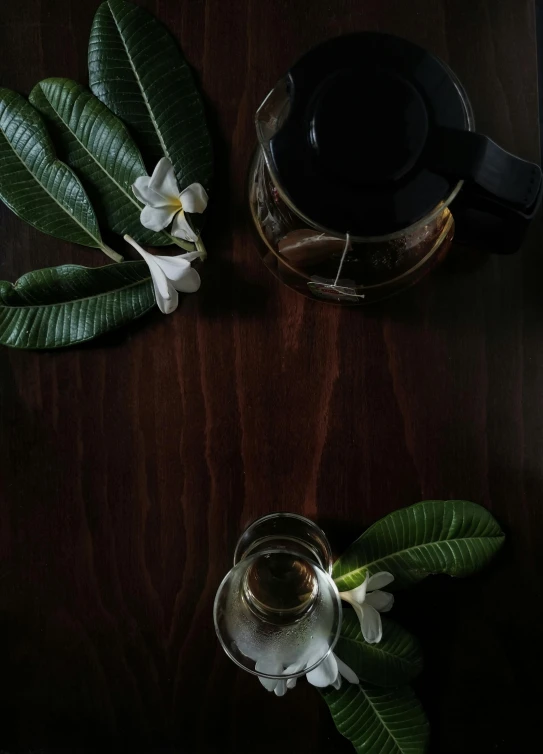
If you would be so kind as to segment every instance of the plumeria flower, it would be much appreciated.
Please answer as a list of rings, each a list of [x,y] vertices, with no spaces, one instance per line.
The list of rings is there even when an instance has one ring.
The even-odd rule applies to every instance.
[[[341,681],[341,676],[352,683],[359,683],[357,675],[330,650],[329,626],[318,622],[304,638],[300,636],[298,641],[288,641],[282,632],[276,635],[271,634],[264,639],[259,633],[254,631],[252,624],[232,620],[232,628],[236,633],[235,643],[238,651],[255,662],[255,670],[263,687],[281,697],[296,685],[297,678],[306,675],[308,681],[315,686],[322,687],[330,685],[339,688]],[[324,660],[313,668],[324,656]],[[263,676],[276,676],[271,678]]]
[[[382,622],[379,613],[388,611],[393,607],[394,597],[391,593],[380,591],[380,588],[388,585],[395,579],[390,572],[379,572],[370,577],[368,573],[363,583],[354,589],[346,592],[340,592],[341,599],[350,603],[353,607],[359,619],[362,633],[365,641],[372,644],[380,642],[382,638]]]
[[[279,675],[284,673],[284,664],[269,659],[261,658],[256,662],[255,669],[257,673],[262,673],[270,675]],[[269,678],[259,675],[259,680],[266,690],[272,691],[278,696],[283,696],[289,687],[288,685],[289,681],[276,678]]]
[[[330,654],[315,668],[307,673],[306,677],[310,684],[316,687],[322,688],[330,685],[337,689],[341,687],[341,676],[354,685],[359,683],[358,677],[351,668],[344,663],[334,652],[330,652]],[[297,672],[303,668],[294,665],[286,668],[285,674],[291,674]],[[286,681],[287,688],[294,688],[296,684],[297,678],[292,678]],[[305,667],[312,665],[314,661],[309,661]]]
[[[356,673],[331,651],[328,656],[315,668],[306,674],[307,681],[317,687],[322,688],[330,685],[337,689],[341,687],[341,677],[354,684],[358,684],[359,680]],[[315,660],[311,657],[309,660],[296,662],[286,667],[273,661],[261,659],[257,662],[255,668],[257,672],[273,675],[283,674],[285,676],[300,672],[314,664]],[[267,678],[259,676],[260,683],[269,691],[273,691],[278,696],[283,696],[288,690],[295,688],[298,677],[285,679]]]
[[[140,219],[143,226],[157,232],[163,230],[173,222],[171,233],[174,237],[193,242],[198,239],[198,234],[192,229],[184,213],[203,213],[207,206],[208,196],[203,186],[199,183],[193,183],[180,192],[171,162],[164,156],[158,163],[153,172],[152,176],[142,176],[136,179],[132,187],[135,196],[146,205],[141,212]]]
[[[147,252],[133,239],[125,234],[124,239],[134,247],[147,263],[151,274],[157,304],[161,312],[168,314],[173,312],[177,308],[179,299],[178,292],[190,293],[195,292],[199,289],[201,282],[198,272],[191,267],[191,262],[204,256],[204,252],[197,251],[169,257],[154,255]]]

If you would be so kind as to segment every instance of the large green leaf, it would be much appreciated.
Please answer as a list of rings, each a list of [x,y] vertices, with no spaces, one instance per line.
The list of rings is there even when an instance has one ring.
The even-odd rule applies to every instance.
[[[340,733],[352,742],[358,754],[423,754],[427,747],[429,736],[429,726],[420,702],[408,687],[396,689],[381,689],[344,682],[338,691],[329,686],[321,692],[329,707],[336,726]]]
[[[335,652],[347,665],[353,669],[362,682],[366,682],[380,686],[396,686],[403,685],[419,674],[422,669],[423,661],[420,645],[415,637],[399,625],[383,617],[383,638],[378,644],[370,644],[365,641],[362,635],[358,618],[352,610],[344,609],[340,637],[336,646]]]
[[[69,265],[33,271],[23,276],[14,285],[0,280],[0,343],[17,348],[36,349],[48,349],[76,344],[117,328],[142,315],[155,305],[155,296],[147,264],[143,261],[109,265],[98,268]]]
[[[4,88],[0,88],[0,197],[11,210],[24,220],[40,230],[53,236],[84,245],[99,248],[112,258],[118,260],[123,259],[103,243],[94,210],[78,178],[69,167],[57,159],[50,137],[38,112],[19,94]]]
[[[79,84],[68,79],[50,78],[36,84],[29,97],[30,102],[42,113],[53,135],[62,148],[62,155],[83,181],[99,217],[112,231],[121,235],[128,234],[140,243],[155,246],[173,244],[173,239],[168,233],[147,230],[140,222],[141,205],[133,194],[132,185],[137,178],[147,174],[140,152],[124,125],[101,101]]]
[[[152,167],[164,154],[172,162],[181,190],[194,181],[208,188],[212,177],[212,151],[202,103],[191,72],[173,39],[165,28],[144,9],[122,0],[110,0],[100,6],[94,19],[89,44],[89,76],[91,91],[130,127],[146,156],[152,159]]]
[[[390,571],[395,577],[392,587],[401,587],[411,585],[431,574],[448,574],[452,576],[466,576],[480,569],[487,564],[503,544],[504,536],[493,516],[483,507],[467,501],[450,500],[446,501],[425,501],[394,512],[380,520],[363,533],[334,564],[333,577],[340,591],[348,591],[363,582],[367,571],[371,575],[381,571]]]

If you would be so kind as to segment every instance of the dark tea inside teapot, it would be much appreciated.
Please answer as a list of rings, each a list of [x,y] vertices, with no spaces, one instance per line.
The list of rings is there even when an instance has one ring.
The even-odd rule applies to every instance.
[[[456,231],[457,240],[497,253],[512,253],[520,247],[527,225],[537,209],[541,195],[541,168],[512,155],[476,131],[471,104],[459,80],[445,63],[418,46],[393,36],[376,33],[359,33],[331,40],[306,53],[271,91],[255,115],[259,143],[250,174],[250,205],[254,221],[264,243],[264,263],[284,282],[304,294],[337,303],[362,304],[383,298],[416,282],[446,255]]]

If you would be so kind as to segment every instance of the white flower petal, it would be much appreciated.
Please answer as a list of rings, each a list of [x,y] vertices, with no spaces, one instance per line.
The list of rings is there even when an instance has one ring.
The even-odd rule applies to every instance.
[[[182,279],[191,268],[190,261],[186,259],[184,254],[180,255],[174,256],[153,255],[153,259],[157,262],[169,280],[174,283]]]
[[[348,666],[335,654],[339,672],[348,682],[355,684],[359,684],[359,679],[352,669]]]
[[[133,192],[139,201],[146,205],[156,208],[171,206],[172,202],[170,198],[166,198],[149,188],[150,176],[142,176],[137,178],[132,187]],[[180,207],[178,199],[174,204],[177,211]]]
[[[160,311],[165,314],[171,314],[177,309],[179,301],[178,291],[168,282],[168,294],[164,296],[157,282],[157,276],[151,271],[155,294],[156,301]]]
[[[168,296],[169,290],[166,276],[153,255],[146,251],[136,242],[128,236],[123,237],[134,247],[147,263],[154,280],[156,277],[156,283],[162,296]]]
[[[145,206],[140,215],[140,221],[143,226],[149,229],[157,232],[162,230],[168,226],[174,218],[176,212],[179,212],[179,209],[169,205],[165,207],[157,207]]]
[[[198,259],[205,259],[207,255],[205,251],[195,251],[191,252],[187,252],[178,256],[184,259],[189,262],[192,262]]]
[[[363,630],[362,627],[364,616],[364,608],[361,604],[354,602],[352,603],[351,603],[354,610],[358,618],[360,625],[361,632]]]
[[[144,203],[147,203],[146,195],[149,190],[149,186],[150,176],[142,176],[138,177],[132,185],[133,192],[138,199]]]
[[[307,673],[307,680],[313,685],[317,687],[325,687],[334,684],[337,680],[338,673],[339,673],[336,659],[333,653],[331,652],[326,659],[322,662],[314,669]]]
[[[344,600],[349,602],[354,605],[355,603],[362,604],[366,598],[366,594],[368,585],[369,577],[367,573],[364,582],[357,587],[351,590],[344,592],[340,592],[340,598]]]
[[[394,601],[394,596],[390,593],[377,590],[367,595],[365,604],[371,606],[380,612],[388,612],[392,608]]]
[[[153,255],[153,259],[157,262],[167,277],[178,291],[183,292],[194,292],[198,290],[201,283],[199,274],[191,268],[191,261],[202,257],[202,252],[189,252],[184,254],[169,257],[158,255]]]
[[[258,679],[262,685],[263,685],[266,690],[271,692],[274,691],[277,684],[277,679],[270,679],[260,676],[259,675]]]
[[[198,235],[194,231],[188,223],[183,210],[180,210],[175,217],[172,228],[172,235],[175,237],[194,242],[198,239]]]
[[[296,662],[288,666],[287,666],[283,672],[283,675],[291,675],[300,672],[304,667],[306,663],[304,662]]]
[[[286,667],[282,674],[285,676],[300,672],[305,666],[305,662],[296,662]],[[297,677],[293,678],[289,678],[286,683],[288,689],[293,689],[296,685]]]
[[[380,642],[382,637],[382,622],[378,611],[366,603],[364,607],[363,616],[361,623],[361,627],[363,636],[366,641],[371,644]]]
[[[173,313],[178,305],[178,295],[177,291],[168,279],[153,255],[147,252],[136,242],[129,236],[125,235],[124,238],[134,247],[147,263],[151,274],[157,304],[161,312],[165,314]]]
[[[200,277],[196,270],[191,269],[190,261],[194,258],[202,255],[198,252],[190,252],[186,254],[170,257],[150,254],[129,236],[123,236],[140,254],[148,264],[151,274],[155,291],[155,296],[160,310],[164,313],[171,313],[178,307],[178,292],[191,293],[197,291],[201,284]]]
[[[282,696],[286,694],[287,690],[287,681],[284,680],[280,680],[276,682],[277,684],[274,690],[274,693],[278,696]]]
[[[203,186],[199,183],[193,183],[181,192],[180,197],[184,211],[191,213],[203,213],[207,206],[208,200],[208,196]]]
[[[283,671],[283,665],[278,660],[274,659],[265,658],[261,658],[256,661],[255,667],[256,673],[262,673],[268,675],[273,675],[280,676]]]
[[[186,274],[178,281],[172,282],[172,286],[178,291],[184,293],[193,293],[199,290],[201,283],[201,279],[198,272],[190,267]]]
[[[279,675],[282,673],[283,667],[280,663],[274,660],[264,659],[260,659],[256,662],[255,669],[257,673],[264,673],[270,675]],[[274,691],[280,679],[264,678],[266,677],[259,676],[260,683],[269,691]]]
[[[334,689],[339,690],[341,686],[341,677],[339,673],[336,679],[337,680],[330,685],[332,685]]]
[[[149,183],[149,188],[155,192],[166,198],[174,201],[178,201],[180,197],[179,189],[177,183],[174,170],[172,164],[167,158],[163,157],[159,161],[154,170]]]
[[[370,591],[381,589],[389,584],[394,580],[394,576],[388,572],[378,572],[369,578],[367,590]]]
[[[159,267],[153,267],[149,264],[155,294],[155,298],[160,311],[165,314],[170,314],[177,309],[179,298],[178,293],[173,286],[167,279],[162,272]]]

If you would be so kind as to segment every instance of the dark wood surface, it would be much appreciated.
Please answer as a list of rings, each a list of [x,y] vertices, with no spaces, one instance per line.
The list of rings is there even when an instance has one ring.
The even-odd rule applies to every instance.
[[[210,257],[200,293],[186,298],[174,316],[151,315],[127,330],[87,347],[56,353],[0,352],[0,749],[77,747],[170,749],[185,753],[323,753],[352,751],[335,730],[316,691],[303,682],[283,700],[267,694],[254,678],[237,670],[217,646],[212,623],[212,600],[242,528],[258,515],[277,510],[300,511],[323,524],[338,552],[381,515],[421,499],[458,497],[480,502],[494,512],[508,534],[508,544],[490,570],[463,582],[435,578],[399,596],[394,616],[422,638],[427,666],[418,686],[432,724],[432,751],[441,754],[505,754],[532,751],[540,739],[541,604],[543,517],[543,233],[535,226],[521,255],[495,259],[458,247],[438,271],[412,291],[372,310],[343,310],[308,301],[278,284],[259,261],[245,200],[246,171],[254,142],[253,113],[271,86],[297,56],[322,39],[352,30],[375,29],[401,34],[446,58],[462,79],[473,102],[479,129],[525,158],[538,159],[537,90],[533,0],[166,0],[146,3],[179,39],[207,95],[216,148],[216,188],[205,235]],[[86,81],[86,45],[97,0],[2,0],[0,7],[0,84],[28,93],[38,79],[56,74]],[[1,206],[0,278],[12,280],[30,269],[68,262],[101,264],[100,254],[38,234]]]

